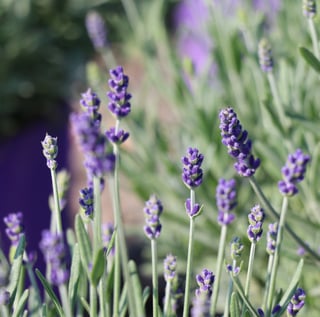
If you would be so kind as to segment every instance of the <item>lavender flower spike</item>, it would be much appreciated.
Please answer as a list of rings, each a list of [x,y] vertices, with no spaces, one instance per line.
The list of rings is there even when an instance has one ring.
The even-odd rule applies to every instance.
[[[298,288],[290,301],[287,308],[287,312],[288,316],[296,316],[298,313],[302,308],[304,306],[306,294],[302,288]]]
[[[236,196],[236,183],[234,179],[227,180],[223,179],[220,179],[218,185],[216,189],[216,197],[218,212],[218,223],[221,225],[227,225],[231,223],[235,219],[235,215],[229,212],[237,205]]]
[[[202,273],[197,275],[196,278],[197,283],[199,287],[195,292],[196,296],[201,296],[199,295],[204,294],[208,297],[206,298],[210,298],[212,294],[213,286],[215,279],[215,275],[210,271],[206,269],[203,269]]]
[[[7,227],[5,231],[8,237],[11,241],[12,246],[18,246],[20,238],[23,233],[24,229],[22,222],[23,222],[23,216],[22,212],[19,212],[15,213],[11,213],[7,216],[3,218],[4,222]]]
[[[86,16],[86,26],[88,34],[95,48],[98,49],[105,47],[107,44],[107,34],[104,21],[100,14],[95,11],[90,11]]]
[[[176,256],[171,255],[173,254],[168,254],[165,259],[164,262],[164,278],[166,282],[171,281],[177,276],[176,272],[177,260]]]
[[[303,0],[303,4],[302,7],[304,16],[310,19],[313,19],[315,16],[317,12],[316,1],[314,0]]]
[[[43,149],[43,154],[47,160],[47,164],[48,168],[55,170],[57,166],[56,158],[58,153],[57,138],[55,137],[53,137],[48,134],[46,134],[45,139],[41,142]]]
[[[286,196],[293,196],[298,193],[298,189],[296,186],[297,183],[301,182],[304,178],[307,163],[310,161],[310,156],[303,153],[301,149],[297,149],[295,153],[289,155],[285,166],[281,169],[283,180],[279,181],[278,184],[279,191]]]
[[[85,112],[89,113],[92,117],[94,119],[98,120],[100,124],[101,119],[101,115],[98,113],[98,109],[99,111],[101,101],[100,100],[96,93],[93,92],[91,88],[89,88],[86,92],[81,94],[82,98],[80,101],[80,105],[81,105]]]
[[[125,117],[129,114],[131,110],[131,106],[130,102],[131,96],[127,91],[128,86],[129,82],[129,77],[123,73],[123,66],[119,66],[114,69],[111,69],[110,72],[111,79],[109,79],[108,83],[111,90],[107,94],[109,101],[108,108],[114,116],[118,119]]]
[[[269,255],[270,253],[270,255],[274,254],[276,247],[276,242],[278,230],[278,224],[277,222],[275,223],[269,224],[268,228],[267,237],[267,245],[266,249]]]
[[[151,195],[150,200],[146,201],[144,209],[146,225],[144,226],[144,230],[146,235],[150,240],[155,239],[159,237],[161,231],[160,216],[163,210],[163,207],[161,202],[155,195]]]
[[[262,235],[263,230],[262,227],[265,216],[264,210],[259,206],[261,205],[255,205],[251,210],[251,211],[248,216],[249,224],[248,230],[247,231],[248,237],[251,242],[255,242],[259,241]]]
[[[249,177],[253,175],[260,164],[260,159],[255,159],[251,152],[252,143],[250,139],[248,139],[248,134],[246,130],[243,130],[241,125],[234,110],[230,106],[220,111],[219,117],[220,119],[220,128],[222,139],[222,143],[227,147],[229,155],[236,159],[234,166],[236,170],[240,176]]]
[[[86,187],[80,190],[80,192],[79,204],[80,204],[82,210],[87,217],[91,217],[93,216],[94,206],[94,198],[93,187]]]
[[[198,149],[189,147],[191,148],[188,148],[186,156],[182,157],[183,168],[182,179],[186,186],[190,189],[192,189],[201,185],[203,180],[203,171],[201,167],[204,157],[199,151]]]
[[[267,73],[272,72],[274,63],[273,64],[273,60],[271,48],[269,43],[267,39],[264,38],[260,40],[258,47],[258,54],[260,67],[262,70],[262,71]]]

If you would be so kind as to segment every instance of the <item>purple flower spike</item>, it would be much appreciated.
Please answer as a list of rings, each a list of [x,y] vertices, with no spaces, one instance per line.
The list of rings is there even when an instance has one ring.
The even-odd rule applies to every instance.
[[[127,90],[129,82],[129,76],[125,75],[121,66],[119,66],[114,69],[110,70],[111,79],[109,79],[108,83],[111,90],[107,94],[109,100],[108,109],[119,119],[126,117],[130,113],[131,109],[131,105],[129,101],[131,98],[131,94],[128,93]]]
[[[210,271],[206,269],[203,269],[202,273],[197,275],[196,276],[196,280],[199,287],[195,292],[196,296],[199,296],[204,293],[205,295],[206,293],[207,298],[210,298],[212,294],[213,286],[215,279],[215,275]]]
[[[54,233],[48,230],[44,230],[42,233],[42,238],[40,242],[40,248],[44,256],[46,263],[49,264],[51,269],[50,274],[50,280],[52,284],[58,286],[64,283],[68,280],[69,276],[68,272],[65,268],[66,251],[62,235]]]
[[[91,187],[87,187],[80,190],[80,196],[79,203],[82,209],[86,216],[91,217],[93,216],[94,206],[94,197],[93,188]]]
[[[236,196],[236,183],[234,179],[227,180],[223,179],[220,179],[218,185],[216,189],[216,197],[218,212],[218,223],[221,225],[227,225],[231,223],[235,219],[235,215],[229,212],[237,205]]]
[[[273,68],[273,60],[271,48],[269,43],[267,39],[263,38],[265,39],[260,40],[258,48],[258,52],[260,68],[262,69],[262,71],[267,73],[272,72]]]
[[[91,39],[92,43],[96,49],[104,48],[107,44],[107,34],[104,21],[102,17],[95,11],[90,11],[86,16],[86,26],[89,37]]]
[[[177,262],[177,258],[171,254],[168,254],[164,261],[164,278],[166,282],[171,281],[177,276],[176,271]]]
[[[20,237],[22,236],[24,229],[24,227],[22,223],[23,221],[23,216],[22,212],[19,212],[15,213],[11,213],[3,219],[7,227],[5,231],[8,237],[11,241],[12,246],[17,246],[19,243]]]
[[[287,308],[287,312],[288,316],[296,316],[302,308],[304,306],[305,300],[306,295],[305,292],[302,288],[298,288],[293,296],[290,301]]]
[[[146,225],[145,224],[144,229],[145,233],[150,240],[158,238],[160,234],[162,226],[161,227],[160,220],[160,216],[163,210],[163,207],[161,201],[157,199],[156,195],[151,195],[150,200],[146,201],[144,209]]]
[[[297,149],[295,153],[289,155],[285,166],[281,169],[283,180],[279,181],[278,184],[279,191],[286,196],[293,196],[298,193],[298,189],[296,186],[296,184],[302,181],[306,172],[306,165],[310,160],[310,156],[303,153],[301,149]]]
[[[117,132],[115,131],[115,127],[111,127],[106,133],[106,135],[109,141],[116,144],[120,144],[119,145],[123,143],[128,139],[129,135],[129,133],[121,129]]]
[[[278,223],[272,223],[274,224],[269,224],[268,228],[267,237],[267,249],[266,247],[267,252],[271,255],[274,254],[276,247],[276,242],[278,230]]]
[[[200,214],[201,210],[201,206],[200,205],[196,203],[191,207],[191,201],[189,197],[188,199],[186,199],[185,205],[186,211],[189,216],[190,217],[194,217]]]
[[[251,213],[249,213],[248,218],[249,222],[249,226],[247,231],[248,237],[251,242],[255,242],[259,241],[262,235],[263,231],[262,227],[265,216],[264,210],[258,205],[256,205],[251,209]]]
[[[187,155],[182,158],[183,168],[182,179],[186,186],[190,189],[192,189],[201,185],[203,180],[203,170],[201,169],[201,165],[203,161],[204,157],[201,153],[199,153],[198,149],[189,147],[187,151]]]
[[[89,88],[86,92],[81,94],[82,98],[80,101],[80,105],[82,106],[84,110],[90,114],[91,114],[92,118],[97,118],[101,119],[101,115],[97,113],[100,107],[100,104],[101,102],[96,93],[92,92],[91,88]]]
[[[255,159],[251,152],[252,143],[250,139],[248,139],[248,134],[246,130],[243,130],[239,120],[238,119],[236,114],[232,108],[228,107],[220,111],[219,117],[220,119],[220,128],[222,139],[222,143],[227,147],[229,155],[236,159],[234,166],[236,170],[240,176],[249,177],[253,175],[260,164],[260,159]]]

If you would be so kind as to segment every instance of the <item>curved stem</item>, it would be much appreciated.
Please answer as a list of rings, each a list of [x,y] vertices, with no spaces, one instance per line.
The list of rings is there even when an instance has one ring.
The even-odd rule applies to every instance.
[[[251,278],[252,280],[253,265],[255,253],[255,250],[257,241],[253,240],[251,244],[249,260],[248,267],[246,282],[245,289],[245,296],[248,297],[249,293]]]

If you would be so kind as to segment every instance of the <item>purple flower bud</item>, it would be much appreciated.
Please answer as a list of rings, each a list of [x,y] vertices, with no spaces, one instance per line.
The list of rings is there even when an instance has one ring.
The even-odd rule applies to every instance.
[[[18,246],[19,242],[20,239],[24,231],[23,220],[23,216],[22,212],[19,212],[15,213],[11,213],[7,216],[3,218],[4,222],[5,223],[7,227],[5,231],[8,237],[11,241],[12,246]]]
[[[259,63],[262,70],[264,72],[269,73],[267,72],[272,72],[273,68],[273,60],[271,48],[269,43],[267,39],[263,38],[265,39],[260,40],[258,48]]]
[[[165,259],[164,262],[164,278],[166,282],[171,281],[177,276],[176,274],[177,258],[171,254],[168,254]]]
[[[203,180],[203,171],[201,167],[204,157],[201,153],[199,153],[198,149],[189,147],[191,148],[188,148],[186,156],[182,157],[183,168],[182,179],[185,184],[188,188],[192,189],[201,185]]]
[[[293,296],[290,301],[287,308],[287,312],[288,316],[296,316],[298,313],[302,308],[304,306],[306,294],[302,288],[298,288]]]
[[[151,195],[149,200],[147,201],[146,201],[144,209],[146,225],[145,224],[144,229],[145,233],[149,239],[155,239],[159,237],[161,231],[160,216],[163,210],[163,207],[161,202],[155,195]]]
[[[286,164],[281,170],[283,178],[283,180],[279,181],[278,184],[279,191],[286,196],[293,196],[298,193],[298,189],[296,186],[296,184],[302,181],[306,172],[306,165],[310,160],[310,156],[303,153],[301,149],[297,149],[293,154],[289,154]]]
[[[189,197],[187,200],[186,198],[185,207],[186,211],[189,217],[194,217],[200,214],[201,209],[200,205],[196,203],[191,207],[191,201]]]
[[[276,242],[278,230],[278,223],[272,223],[274,224],[269,224],[268,228],[267,237],[267,249],[266,247],[267,252],[271,255],[274,254],[276,247]]]
[[[251,214],[250,212],[248,216],[249,224],[247,232],[248,237],[251,242],[255,242],[259,241],[262,235],[263,231],[262,227],[264,218],[265,218],[264,210],[258,205],[255,205],[251,210]]]
[[[314,0],[303,0],[303,4],[302,7],[304,16],[310,19],[314,18],[317,12],[316,1]]]
[[[129,133],[124,131],[125,130],[120,129],[116,134],[116,132],[114,127],[111,127],[106,133],[106,135],[109,141],[116,144],[121,144],[127,140],[129,136]]]
[[[47,164],[48,168],[52,169],[56,169],[57,165],[56,159],[58,152],[57,140],[56,136],[55,138],[51,136],[48,134],[46,134],[45,139],[41,142],[43,149],[43,154],[47,160]]]
[[[199,296],[204,293],[205,295],[206,293],[207,298],[210,298],[212,294],[213,286],[215,279],[215,275],[210,271],[206,269],[203,269],[202,273],[197,275],[196,276],[196,280],[199,287],[195,292],[196,296]]]
[[[236,159],[234,166],[236,170],[240,176],[249,177],[253,175],[260,164],[260,159],[255,159],[251,152],[252,143],[250,139],[248,139],[248,134],[246,130],[242,130],[242,127],[238,119],[236,114],[232,108],[228,106],[228,108],[221,110],[219,115],[220,121],[220,128],[222,139],[222,143],[227,147],[229,155]]]
[[[80,203],[81,208],[87,217],[93,216],[94,206],[94,195],[93,188],[91,187],[86,187],[80,190],[80,192],[79,205]]]
[[[109,79],[108,83],[111,91],[107,93],[109,100],[108,108],[114,116],[120,119],[127,116],[131,110],[131,105],[129,101],[131,98],[131,94],[128,93],[127,90],[129,82],[129,76],[125,75],[121,66],[118,66],[114,69],[110,70],[111,79]]]
[[[227,180],[223,179],[220,179],[218,185],[216,189],[216,199],[218,211],[218,223],[221,225],[227,225],[231,223],[235,219],[235,215],[229,212],[237,205],[236,196],[236,183],[234,179]]]
[[[86,16],[86,26],[88,34],[95,48],[98,49],[105,47],[107,44],[107,37],[105,25],[103,18],[95,11],[90,11]]]

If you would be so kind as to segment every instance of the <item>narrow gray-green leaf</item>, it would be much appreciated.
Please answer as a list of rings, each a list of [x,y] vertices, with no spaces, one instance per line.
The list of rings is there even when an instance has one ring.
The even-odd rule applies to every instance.
[[[52,300],[60,316],[63,317],[65,316],[61,305],[50,284],[38,269],[35,269],[36,274],[40,280],[47,293]]]
[[[80,299],[83,306],[87,312],[89,315],[90,313],[90,306],[84,297],[81,297]]]
[[[122,290],[120,298],[119,311],[119,313],[120,317],[125,317],[127,312],[128,307],[127,292],[127,286],[125,282],[123,289],[122,287]]]
[[[138,273],[137,274],[137,269],[136,265],[134,261],[130,260],[128,264],[129,265],[129,269],[130,275],[132,282],[134,297],[136,304],[136,310],[137,316],[141,316],[141,317],[145,315],[144,308],[142,293],[142,289],[141,284]]]
[[[316,72],[320,73],[320,62],[314,55],[311,51],[304,47],[299,47],[299,50],[301,55],[304,59]]]
[[[240,309],[238,303],[237,295],[234,291],[231,296],[230,307],[230,316],[233,317],[240,317]]]
[[[98,285],[100,279],[103,274],[105,268],[106,260],[105,256],[104,251],[103,249],[100,249],[97,253],[95,257],[91,273],[90,275],[90,279],[93,285],[96,286]]]
[[[23,233],[20,237],[19,241],[14,257],[14,259],[18,258],[21,254],[22,256],[25,250],[26,242],[25,236]]]
[[[148,286],[144,288],[142,296],[143,302],[144,308],[146,304],[150,295],[150,287]]]
[[[72,260],[70,272],[70,276],[68,288],[68,292],[69,298],[70,298],[72,303],[74,302],[76,292],[77,292],[78,283],[80,275],[81,269],[80,254],[79,247],[78,243],[75,243],[73,250]]]
[[[19,301],[16,308],[13,313],[12,317],[19,317],[22,312],[23,311],[29,295],[29,291],[27,288],[23,293],[19,300]]]
[[[17,288],[22,267],[22,255],[21,255],[15,259],[14,260],[12,264],[12,265],[9,278],[9,285],[7,289],[11,295],[12,296]]]

